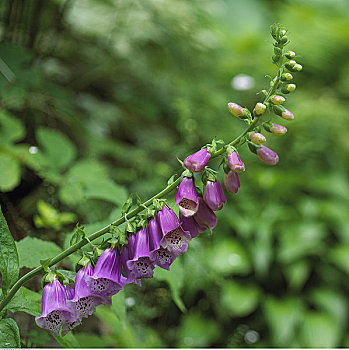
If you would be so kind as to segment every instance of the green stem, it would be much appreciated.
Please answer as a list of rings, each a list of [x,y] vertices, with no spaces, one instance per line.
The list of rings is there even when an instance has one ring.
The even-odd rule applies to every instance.
[[[158,199],[175,189],[182,179],[182,175],[176,179],[176,180],[154,196],[131,211],[128,214],[121,217],[117,220],[103,228],[95,232],[71,246],[50,260],[48,266],[51,267],[92,241],[100,237],[106,233],[109,232],[112,226],[118,226],[124,223],[128,219],[132,218],[140,212],[144,210],[144,208],[152,204],[154,199]],[[0,313],[10,301],[19,289],[24,284],[35,276],[43,274],[46,270],[41,266],[34,269],[23,276],[14,284],[7,295],[0,304]],[[211,159],[222,155],[225,151],[227,146],[229,145],[233,146],[239,143],[240,141],[246,134],[257,126],[260,116],[257,116],[252,122],[247,129],[246,129],[234,140],[211,155]],[[271,86],[263,103],[267,103],[271,96],[275,92],[280,81],[283,69],[282,64],[282,55],[278,65],[278,70],[275,83],[272,87]]]

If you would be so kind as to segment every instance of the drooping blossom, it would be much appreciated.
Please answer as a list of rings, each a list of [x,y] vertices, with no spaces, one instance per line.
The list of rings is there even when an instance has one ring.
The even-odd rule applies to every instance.
[[[126,278],[122,278],[125,282],[125,284],[133,283],[137,284],[141,287],[141,280],[139,279],[135,279],[135,277],[131,272],[127,265],[127,261],[133,259],[134,253],[134,247],[136,235],[134,234],[130,234],[128,243],[122,247],[121,254],[121,262],[127,276]]]
[[[245,166],[243,162],[236,151],[234,151],[230,154],[228,154],[228,162],[230,169],[236,172],[241,172],[245,171]]]
[[[138,231],[136,235],[134,246],[134,253],[132,259],[127,261],[127,266],[131,274],[135,279],[146,278],[153,278],[153,270],[155,266],[154,261],[150,258],[149,235],[148,228],[146,227]]]
[[[69,322],[76,322],[76,316],[73,310],[68,306],[67,301],[67,295],[66,290],[62,284],[55,278],[51,283],[46,284],[43,291],[42,300],[42,314],[40,317],[36,317],[35,320],[38,326],[42,328],[46,329],[59,336],[59,333],[61,326]]]
[[[196,172],[198,172],[203,171],[211,155],[207,150],[208,149],[204,148],[187,157],[184,161],[183,164],[185,167],[191,171]]]
[[[167,248],[168,250],[176,255],[182,254],[186,252],[188,247],[188,243],[191,238],[189,233],[183,230],[174,211],[166,206],[164,206],[161,211],[158,212],[158,219],[163,235],[160,243],[163,248]]]
[[[195,220],[200,226],[210,230],[211,234],[212,233],[212,229],[216,226],[217,222],[217,218],[214,212],[209,208],[205,202],[202,197],[199,197],[199,208],[197,212],[193,217]]]
[[[207,229],[206,228],[201,226],[195,221],[194,216],[187,217],[180,213],[179,214],[179,220],[183,229],[184,230],[189,232],[191,237],[192,238],[193,238],[197,237],[199,233],[204,231]]]
[[[277,154],[272,150],[262,145],[261,147],[257,149],[256,153],[258,158],[265,163],[270,165],[274,165],[278,162],[279,158]]]
[[[216,181],[212,181],[208,180],[204,186],[203,195],[204,200],[208,206],[209,207],[214,211],[221,210],[226,201],[226,198],[222,187],[218,179]]]
[[[237,173],[233,171],[229,171],[228,174],[226,173],[223,174],[223,182],[228,192],[236,194],[238,191],[240,187],[240,182],[239,177]]]
[[[117,249],[112,247],[105,250],[99,258],[95,266],[94,271],[92,275],[86,275],[86,282],[89,289],[92,294],[101,296],[106,297],[111,296],[119,292],[123,287],[125,283],[122,277],[121,270],[121,258],[119,253]]]
[[[181,213],[185,216],[190,216],[194,215],[198,208],[198,199],[196,191],[194,179],[191,177],[183,177],[183,178],[178,188],[176,195],[176,205],[178,205]]]

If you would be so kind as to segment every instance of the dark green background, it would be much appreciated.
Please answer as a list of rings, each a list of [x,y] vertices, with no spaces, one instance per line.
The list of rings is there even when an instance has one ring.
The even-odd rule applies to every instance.
[[[279,153],[280,163],[273,168],[262,163],[245,147],[240,151],[247,170],[241,177],[241,189],[237,195],[228,195],[228,203],[218,215],[218,224],[211,237],[207,232],[191,243],[188,252],[176,261],[171,272],[157,271],[155,279],[144,281],[141,289],[132,284],[116,296],[112,308],[99,307],[96,316],[90,318],[70,336],[71,346],[94,347],[349,347],[348,325],[349,259],[348,113],[349,105],[349,2],[345,0],[253,0],[197,1],[175,0],[90,0],[72,1],[9,0],[1,2],[0,87],[0,198],[7,221],[16,241],[28,236],[55,242],[60,247],[66,247],[76,222],[84,224],[90,233],[117,218],[129,192],[137,192],[143,200],[162,189],[171,175],[181,171],[175,157],[182,159],[217,136],[228,142],[242,132],[243,123],[229,114],[225,105],[230,101],[252,108],[262,97],[255,94],[268,86],[267,74],[275,75],[275,66],[271,63],[272,47],[269,26],[277,21],[288,27],[289,48],[295,51],[304,71],[294,74],[297,89],[285,104],[296,116],[291,123],[274,117],[289,130],[285,137],[267,135],[267,145]],[[32,316],[16,313],[24,346],[59,346],[47,333],[36,326]],[[231,79],[238,74],[247,74],[255,80],[253,89],[238,91],[231,86]],[[18,248],[23,273],[37,263],[23,243]],[[36,280],[27,286],[36,291],[40,291],[40,281]],[[61,266],[73,269],[74,257]],[[52,255],[57,254],[57,247],[52,245]],[[173,193],[167,198],[173,203]]]

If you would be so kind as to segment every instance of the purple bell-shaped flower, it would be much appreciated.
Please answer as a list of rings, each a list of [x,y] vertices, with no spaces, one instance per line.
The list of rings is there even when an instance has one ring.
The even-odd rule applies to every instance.
[[[183,230],[174,211],[166,206],[164,206],[161,211],[158,212],[158,218],[159,222],[163,235],[160,243],[163,248],[167,248],[168,250],[176,255],[182,254],[186,252],[188,247],[188,243],[191,238],[189,233]]]
[[[191,171],[196,172],[198,172],[203,171],[211,155],[207,150],[208,149],[204,148],[189,156],[184,160],[183,164],[185,167]]]
[[[237,173],[233,171],[229,171],[228,174],[226,173],[223,174],[223,182],[228,192],[236,194],[238,191],[240,187],[240,182],[239,177]]]
[[[46,329],[59,336],[59,333],[61,326],[69,322],[76,322],[76,316],[73,310],[68,306],[67,301],[67,295],[66,290],[60,282],[56,278],[50,283],[46,284],[43,291],[42,300],[42,314],[40,317],[36,317],[35,320],[38,326],[42,328]]]
[[[228,154],[228,162],[230,169],[236,172],[241,172],[245,171],[245,166],[243,162],[240,157],[236,151],[234,151],[230,154]]]
[[[265,163],[271,165],[275,165],[279,160],[277,153],[270,149],[262,145],[261,147],[257,149],[256,153],[258,158]]]
[[[86,275],[86,282],[89,290],[91,294],[106,297],[111,296],[119,292],[123,287],[125,283],[122,278],[121,269],[121,258],[119,253],[116,248],[107,248],[102,254],[99,258],[97,262],[92,275]]]
[[[210,181],[209,179],[204,187],[203,196],[204,200],[209,207],[214,211],[221,210],[226,201],[226,198],[222,187],[218,179],[215,181]]]
[[[146,227],[138,231],[135,239],[134,248],[134,254],[132,259],[128,260],[126,264],[131,274],[135,279],[148,278],[153,278],[153,270],[155,266],[154,261],[150,258],[149,235],[147,227]]]
[[[195,214],[198,209],[199,202],[198,201],[198,197],[196,191],[194,179],[191,177],[183,177],[183,178],[178,188],[176,195],[176,205],[178,205],[181,213],[185,216],[191,216]]]
[[[204,231],[207,229],[206,228],[199,225],[195,220],[193,216],[187,217],[181,214],[181,211],[179,214],[179,220],[181,224],[182,228],[190,233],[191,238],[193,238],[197,237],[199,233]]]
[[[201,196],[199,199],[199,208],[197,212],[193,217],[195,220],[200,226],[210,230],[211,234],[212,233],[212,229],[216,226],[217,222],[217,218],[215,214],[207,205]]]
[[[62,324],[62,329],[61,334],[63,338],[69,331],[78,326],[82,323],[82,319],[78,314],[76,311],[75,306],[71,301],[74,297],[75,292],[73,288],[72,288],[68,285],[66,285],[65,288],[67,299],[67,304],[73,311],[75,315],[76,319],[75,321],[71,322],[66,322]]]
[[[160,243],[163,237],[163,233],[161,229],[156,216],[150,220],[148,228],[149,232],[150,256],[152,260],[154,260],[155,264],[164,269],[169,270],[170,265],[172,264],[176,257],[174,253],[169,251],[167,248],[163,248]]]

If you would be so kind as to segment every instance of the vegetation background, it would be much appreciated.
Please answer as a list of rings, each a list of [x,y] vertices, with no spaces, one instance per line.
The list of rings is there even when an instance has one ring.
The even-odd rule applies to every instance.
[[[0,104],[0,197],[2,208],[18,247],[22,273],[39,264],[40,259],[53,256],[68,244],[76,222],[84,225],[89,233],[115,220],[129,192],[137,193],[144,199],[159,191],[173,173],[181,171],[175,157],[183,158],[216,136],[228,141],[237,136],[244,126],[226,110],[226,102],[233,101],[251,108],[262,98],[255,93],[268,86],[267,74],[274,75],[276,67],[271,63],[272,47],[269,26],[277,21],[289,29],[290,48],[296,52],[304,70],[294,76],[298,88],[286,106],[295,113],[295,121],[287,122],[288,132],[284,137],[268,136],[267,144],[279,153],[280,161],[276,168],[264,165],[246,148],[240,152],[248,170],[241,176],[241,189],[237,195],[229,195],[228,203],[218,215],[218,224],[211,237],[206,233],[191,243],[188,252],[177,260],[170,272],[156,270],[155,279],[144,281],[142,289],[132,284],[115,296],[112,308],[103,306],[62,342],[62,346],[93,347],[349,347],[348,301],[349,287],[349,188],[348,184],[349,150],[349,2],[345,0],[226,0],[204,1],[169,0],[25,0],[6,0],[0,2]],[[18,311],[12,315],[19,324],[23,347],[59,347],[49,333],[36,327],[33,316],[40,313],[40,279],[36,279],[23,289],[31,315]],[[248,75],[247,89],[242,90],[231,80],[240,74]],[[77,257],[73,256],[62,264],[62,268],[74,268]]]

